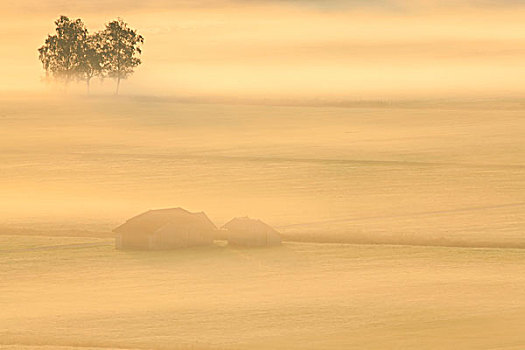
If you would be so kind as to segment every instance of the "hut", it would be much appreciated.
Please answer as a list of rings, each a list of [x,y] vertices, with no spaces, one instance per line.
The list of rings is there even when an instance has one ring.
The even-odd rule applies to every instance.
[[[227,230],[228,244],[239,246],[249,246],[254,247],[273,246],[280,245],[282,241],[280,233],[262,221],[245,217],[240,218],[234,218],[223,226],[223,229]]]
[[[213,237],[217,228],[203,212],[193,213],[181,208],[171,208],[169,209],[150,210],[128,220],[123,224],[114,229],[113,232],[117,234],[116,239],[116,249],[134,249],[157,250],[209,245],[213,244]]]

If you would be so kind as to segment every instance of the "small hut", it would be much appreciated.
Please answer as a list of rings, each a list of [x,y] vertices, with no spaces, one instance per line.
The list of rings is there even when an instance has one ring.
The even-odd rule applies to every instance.
[[[168,209],[150,210],[128,220],[123,224],[112,230],[117,234],[116,241],[116,249],[134,249],[157,250],[209,245],[213,244],[213,237],[217,228],[203,212],[195,213],[190,212],[181,208],[172,208]]]
[[[272,246],[280,245],[282,241],[280,233],[262,221],[245,217],[240,218],[234,218],[223,226],[223,229],[227,230],[228,244],[239,246],[249,246],[253,247]]]

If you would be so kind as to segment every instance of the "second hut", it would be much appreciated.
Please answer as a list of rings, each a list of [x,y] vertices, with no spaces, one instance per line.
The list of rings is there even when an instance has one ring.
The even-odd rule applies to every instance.
[[[262,221],[245,217],[234,218],[223,226],[227,233],[228,244],[236,246],[262,247],[267,246],[276,246],[281,244],[282,240],[280,233]]]

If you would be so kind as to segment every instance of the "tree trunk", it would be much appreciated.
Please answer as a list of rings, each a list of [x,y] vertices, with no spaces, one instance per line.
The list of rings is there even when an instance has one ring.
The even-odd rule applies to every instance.
[[[86,79],[87,87],[87,94],[89,97],[90,93],[90,79],[92,78],[88,78]]]
[[[64,91],[66,95],[68,94],[69,84],[70,81],[69,74],[66,77],[65,83],[64,87],[65,87]]]
[[[118,76],[117,81],[116,93],[114,94],[118,96],[119,92],[120,80],[121,80],[120,76]]]

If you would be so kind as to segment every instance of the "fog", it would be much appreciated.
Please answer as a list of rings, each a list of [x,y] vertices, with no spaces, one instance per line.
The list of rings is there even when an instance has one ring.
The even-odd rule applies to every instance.
[[[3,2],[1,29],[4,36],[0,61],[1,90],[38,90],[54,88],[41,82],[43,75],[36,52],[47,34],[53,32],[53,20],[61,14],[82,18],[91,30],[98,30],[108,21],[118,16],[122,17],[145,35],[144,63],[132,78],[122,86],[127,94],[152,95],[227,96],[269,98],[305,98],[348,99],[471,96],[517,95],[523,92],[520,75],[523,70],[525,29],[522,23],[524,8],[517,3],[465,2],[324,2],[308,1],[266,2],[260,1],[238,2],[114,2],[22,2]],[[34,7],[38,12],[26,10]]]
[[[195,211],[204,210],[219,226],[236,215],[259,217],[281,229],[290,239],[322,241],[445,244],[479,246],[521,246],[525,244],[522,233],[525,177],[522,160],[525,156],[522,100],[427,101],[310,106],[210,103],[139,97],[68,97],[29,97],[25,94],[5,98],[0,109],[2,160],[0,217],[5,221],[42,231],[41,222],[68,223],[70,229],[109,233],[119,222],[148,209],[179,206]]]
[[[319,1],[129,1],[0,1],[0,313],[0,349],[16,350],[141,349],[525,349],[523,326],[525,322],[525,121],[524,117],[525,5],[520,1],[422,1],[387,0]],[[53,21],[61,15],[82,18],[92,33],[119,16],[145,37],[141,65],[120,86],[120,95],[115,95],[115,81],[93,79],[89,95],[84,82],[65,83],[46,79],[36,50],[54,30]],[[144,250],[127,249],[112,229],[146,210],[177,207],[205,213],[218,228],[233,218],[248,216],[269,224],[276,246],[248,247],[233,244],[225,230],[215,230],[206,218],[207,235],[184,228],[185,239],[176,242],[205,242],[208,246],[171,249],[144,227],[134,233],[148,237]],[[173,235],[181,226],[173,218],[162,230]]]

